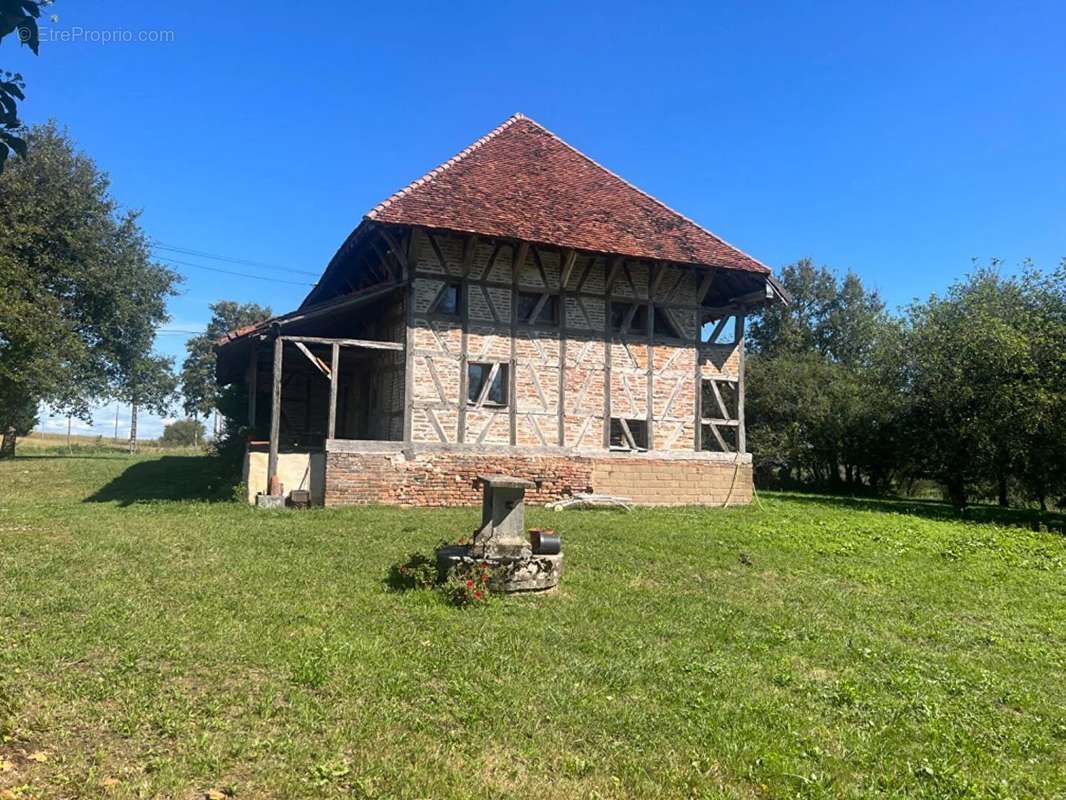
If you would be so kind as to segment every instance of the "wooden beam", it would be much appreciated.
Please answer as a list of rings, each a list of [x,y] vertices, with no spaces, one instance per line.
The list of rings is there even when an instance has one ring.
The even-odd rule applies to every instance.
[[[735,297],[730,299],[730,303],[737,304],[741,306],[745,306],[752,303],[756,304],[773,299],[773,291],[768,282],[761,288],[740,296]]]
[[[331,374],[329,369],[321,359],[314,355],[302,341],[295,341],[294,344],[306,357],[327,379],[331,378]]]
[[[267,478],[267,492],[272,491],[272,485],[277,474],[280,430],[283,351],[284,341],[278,336],[274,341],[273,350],[272,393],[271,418]]]
[[[714,282],[715,274],[712,270],[708,270],[701,280],[698,290],[697,289],[696,301],[698,305],[702,305]]]
[[[512,446],[517,444],[517,372],[518,295],[519,277],[529,252],[529,242],[521,241],[518,246],[512,266],[511,319],[511,344],[509,378],[509,439]]]
[[[468,279],[470,274],[471,269],[478,242],[478,235],[469,235],[465,242],[461,276],[464,281]]]
[[[624,263],[622,257],[617,257],[613,259],[605,281],[604,293],[609,302],[612,287],[618,276]]]
[[[397,276],[395,275],[389,262],[387,253],[376,240],[371,239],[370,242],[372,248],[378,256],[379,262],[383,268],[385,278],[390,281],[395,281]]]
[[[665,262],[655,262],[650,268],[654,273],[654,277],[650,285],[649,292],[649,300],[653,300],[657,294],[667,273]]]
[[[704,307],[700,309],[702,316],[702,320],[716,320],[734,315],[740,311],[739,307],[735,305],[729,305],[717,307]]]
[[[248,427],[254,430],[256,422],[257,379],[258,371],[258,367],[256,341],[253,339],[251,343],[247,377],[246,378],[246,384],[248,396]]]
[[[715,424],[710,424],[709,428],[717,442],[723,452],[732,452],[732,450],[725,441]]]
[[[457,442],[461,444],[465,442],[469,385],[468,365],[469,361],[469,306],[470,282],[469,278],[478,242],[478,235],[470,235],[465,242],[462,267],[459,307],[461,323],[460,362],[460,380],[458,404]],[[490,302],[489,308],[494,309]]]
[[[605,450],[610,448],[610,428],[612,408],[611,400],[612,364],[612,355],[614,336],[611,325],[610,302],[609,295],[605,294],[603,300],[605,308],[603,337],[604,347],[604,384],[602,414],[603,418],[602,445]]]
[[[327,438],[334,439],[336,431],[337,391],[338,393],[340,345],[335,342],[331,347],[330,391],[329,400],[329,406],[328,429]]]
[[[646,383],[646,416],[647,450],[654,450],[654,429],[655,425],[654,414],[654,338],[656,309],[653,288],[657,281],[661,282],[663,271],[657,264],[649,264],[647,320],[647,360]]]
[[[743,307],[736,317],[736,334],[735,339],[739,350],[737,392],[737,419],[738,423],[737,434],[737,444],[739,453],[746,453],[745,402],[745,313]]]
[[[400,283],[391,282],[383,285],[374,285],[358,291],[349,296],[345,296],[314,305],[303,311],[299,311],[276,318],[271,322],[283,325],[289,325],[319,316],[334,314],[350,306],[365,303],[396,290],[400,287]]]
[[[282,340],[295,343],[331,345],[337,344],[343,347],[348,347],[380,350],[401,351],[405,348],[403,343],[371,340],[304,336],[280,336]]]
[[[563,252],[563,261],[561,273],[561,278],[560,289],[564,290],[569,282],[576,264],[577,256],[577,251],[573,249],[569,249]]]
[[[560,352],[559,359],[557,425],[557,443],[561,447],[566,445],[566,428],[565,424],[566,406],[566,383],[568,348],[566,298],[567,294],[567,286],[572,275],[577,261],[577,250],[570,249],[563,252],[562,257],[562,265],[560,273],[560,289],[558,297],[558,312]]]
[[[707,341],[707,344],[712,345],[716,344],[717,340],[729,318],[730,317],[723,317],[717,321]]]
[[[531,324],[535,323],[539,316],[550,295],[549,295],[547,291],[541,294],[530,315],[528,320],[523,320],[523,322],[527,322]]]
[[[703,389],[702,356],[701,348],[702,340],[702,318],[697,310],[694,315],[696,323],[694,341],[694,385],[695,391],[694,406],[695,410],[694,423],[694,450],[698,452],[703,449],[703,434],[701,422],[702,418]]]
[[[729,419],[730,416],[725,404],[716,380],[712,378],[709,381],[722,418]]]
[[[378,230],[401,267],[403,280],[407,280],[412,273],[411,262],[405,253],[399,242],[389,229],[382,227]],[[414,234],[414,229],[412,229],[412,239]]]
[[[413,440],[414,382],[414,347],[415,343],[414,320],[415,280],[413,271],[408,265],[417,263],[416,229],[412,228],[408,238],[409,251],[402,262],[407,288],[405,295],[404,395],[404,419],[403,428],[405,445],[409,446]]]

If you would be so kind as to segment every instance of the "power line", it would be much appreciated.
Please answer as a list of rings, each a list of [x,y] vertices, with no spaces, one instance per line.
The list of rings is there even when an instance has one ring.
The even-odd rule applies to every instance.
[[[191,263],[163,256],[159,259],[171,265],[198,269],[263,281],[302,286],[315,286],[315,283],[300,281],[291,281],[229,270]]]
[[[157,241],[152,244],[153,249],[167,251],[189,256],[195,256],[211,260],[278,271],[308,275],[318,277],[320,273],[286,267],[284,266],[220,255],[188,248],[166,244]]]

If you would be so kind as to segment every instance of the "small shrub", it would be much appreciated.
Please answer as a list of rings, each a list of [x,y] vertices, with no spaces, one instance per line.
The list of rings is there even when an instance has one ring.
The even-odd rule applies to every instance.
[[[397,591],[432,588],[437,582],[437,567],[435,558],[418,552],[409,554],[407,560],[393,565],[390,569],[388,583],[391,588]]]
[[[491,573],[489,566],[484,563],[459,566],[452,569],[441,588],[443,596],[450,604],[460,607],[467,607],[477,605],[484,605],[488,603],[491,595],[489,584]]]

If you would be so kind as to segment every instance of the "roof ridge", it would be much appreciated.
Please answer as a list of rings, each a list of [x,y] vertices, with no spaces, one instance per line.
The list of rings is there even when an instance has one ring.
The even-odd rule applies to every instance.
[[[771,272],[771,268],[745,251],[722,238],[699,223],[673,208],[658,198],[637,186],[623,177],[586,154],[535,120],[521,114],[517,114],[488,136],[495,136],[501,129],[519,119],[524,119],[536,126],[564,146],[599,169],[607,173],[621,182],[666,210],[693,225],[722,244],[735,250]],[[474,145],[480,145],[480,140]]]
[[[364,217],[372,220],[382,211],[404,196],[425,183],[435,178],[448,169],[461,161],[490,141],[516,122],[524,120],[533,121],[520,112],[515,112],[502,123],[449,159],[394,193],[371,209]],[[534,122],[539,127],[544,127]],[[545,130],[552,135],[550,131]]]

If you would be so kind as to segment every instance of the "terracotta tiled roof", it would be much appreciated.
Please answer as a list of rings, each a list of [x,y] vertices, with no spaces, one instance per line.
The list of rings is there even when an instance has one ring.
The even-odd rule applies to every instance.
[[[366,216],[381,223],[420,225],[633,257],[714,266],[766,273],[769,268],[596,163],[532,120],[519,113],[451,159],[378,205]]]

